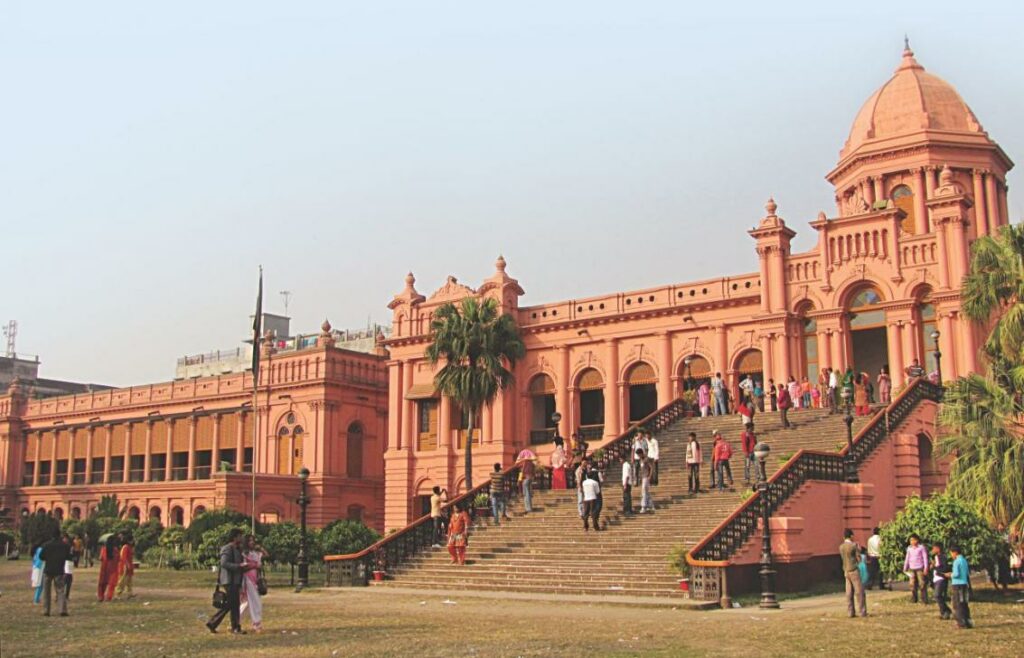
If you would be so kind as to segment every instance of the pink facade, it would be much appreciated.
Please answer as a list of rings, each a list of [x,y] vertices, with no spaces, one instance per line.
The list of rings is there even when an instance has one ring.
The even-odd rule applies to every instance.
[[[198,512],[225,506],[250,514],[253,510],[252,470],[256,471],[255,514],[263,520],[298,520],[299,468],[309,468],[312,503],[308,511],[310,524],[320,525],[339,518],[354,518],[383,530],[383,454],[386,431],[386,370],[384,357],[334,348],[327,323],[316,347],[282,354],[270,354],[269,342],[264,345],[257,402],[254,412],[251,373],[192,379],[32,400],[17,382],[0,401],[0,505],[25,514],[43,509],[67,517],[88,514],[103,495],[116,494],[131,516],[187,525]]]
[[[595,447],[713,373],[721,372],[734,388],[746,373],[765,382],[807,377],[816,384],[821,369],[854,366],[873,375],[888,365],[895,388],[904,384],[903,369],[917,358],[929,372],[935,368],[932,334],[938,330],[944,380],[976,370],[983,332],[960,314],[960,282],[967,269],[971,241],[1007,223],[1005,175],[1013,163],[985,131],[951,85],[924,71],[907,48],[895,73],[860,109],[836,167],[826,176],[835,188],[836,211],[830,216],[823,212],[809,224],[819,237],[813,250],[794,254],[789,247],[794,234],[771,199],[751,235],[751,273],[527,307],[518,305],[524,289],[506,271],[506,261],[499,257],[494,275],[474,289],[451,278],[429,297],[418,293],[412,273],[389,305],[394,314],[388,366],[388,446],[386,452],[386,527],[401,527],[421,513],[431,486],[461,487],[465,420],[452,402],[433,391],[433,371],[424,359],[431,316],[441,304],[471,295],[494,299],[516,319],[527,347],[527,357],[516,366],[516,381],[475,424],[475,478],[481,477],[495,461],[508,465],[519,450],[534,444],[543,454],[553,434],[550,413],[560,411],[559,435],[580,433]]]

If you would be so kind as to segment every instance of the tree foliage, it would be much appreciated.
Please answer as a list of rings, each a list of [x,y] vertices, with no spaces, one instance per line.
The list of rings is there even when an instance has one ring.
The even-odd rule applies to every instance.
[[[247,534],[251,528],[242,524],[227,523],[210,529],[203,533],[199,546],[196,552],[196,558],[199,564],[209,566],[216,565],[219,561],[220,550],[228,541],[228,537],[233,528],[238,528]]]
[[[971,268],[963,283],[963,311],[972,320],[985,324],[996,318],[983,350],[986,372],[959,378],[948,387],[939,418],[944,434],[940,447],[942,452],[953,457],[948,492],[975,507],[991,524],[1004,523],[1019,531],[1024,530],[1024,435],[1021,424],[1024,414],[1021,393],[1024,388],[1024,225],[1004,226],[998,235],[981,237],[973,244]]]
[[[299,526],[293,522],[287,521],[271,525],[261,543],[269,556],[269,560],[275,563],[295,564],[298,559],[298,554],[301,537],[301,532]]]
[[[199,548],[203,541],[207,531],[227,524],[233,527],[242,527],[247,533],[251,531],[251,518],[239,512],[226,508],[205,511],[196,516],[185,530],[185,540],[194,550]]]
[[[39,509],[35,514],[30,514],[22,520],[20,529],[22,544],[28,548],[48,542],[59,534],[61,530],[61,523],[52,514]]]
[[[894,575],[902,572],[906,548],[911,534],[918,534],[925,546],[930,546],[931,542],[939,541],[947,548],[954,544],[959,545],[974,568],[987,568],[994,564],[997,558],[1006,556],[1009,548],[1005,541],[980,514],[969,505],[948,494],[936,494],[927,499],[912,497],[907,500],[905,508],[890,522],[883,526],[881,535],[882,539],[881,565],[884,573]]]
[[[358,552],[371,545],[380,539],[380,535],[360,522],[348,520],[339,520],[326,525],[320,535],[320,548],[324,555],[344,555]]]
[[[434,383],[439,392],[457,402],[468,415],[468,437],[472,437],[474,420],[484,406],[493,402],[499,393],[513,382],[512,368],[525,354],[525,348],[514,319],[510,314],[500,314],[496,299],[480,300],[474,297],[465,297],[459,307],[450,302],[442,305],[434,315],[430,325],[431,341],[426,350],[426,356],[432,367],[443,361],[444,365],[435,376]],[[465,450],[465,481],[467,489],[472,488],[472,441],[467,439]]]

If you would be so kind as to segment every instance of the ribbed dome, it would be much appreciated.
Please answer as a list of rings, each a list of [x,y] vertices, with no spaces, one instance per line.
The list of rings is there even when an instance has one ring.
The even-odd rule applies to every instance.
[[[983,134],[982,127],[968,106],[950,84],[926,71],[915,59],[908,45],[904,50],[902,60],[893,77],[872,95],[859,111],[840,156],[845,157],[869,142],[905,135],[927,130]]]

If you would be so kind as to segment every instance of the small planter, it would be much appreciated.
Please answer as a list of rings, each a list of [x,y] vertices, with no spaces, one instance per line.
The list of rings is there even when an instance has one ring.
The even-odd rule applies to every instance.
[[[373,580],[376,582],[380,582],[384,581],[386,576],[386,572],[382,570],[373,570]]]
[[[682,592],[689,593],[689,578],[683,578],[679,580],[680,589]]]

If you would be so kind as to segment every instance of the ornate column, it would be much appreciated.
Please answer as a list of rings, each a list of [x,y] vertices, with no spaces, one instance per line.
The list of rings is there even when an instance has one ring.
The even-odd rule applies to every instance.
[[[775,379],[774,368],[774,361],[772,353],[772,334],[765,334],[761,336],[761,349],[763,357],[763,366],[764,376],[768,379]],[[767,391],[767,381],[762,381],[763,388]]]
[[[613,437],[621,433],[620,417],[619,413],[621,396],[618,378],[619,363],[617,338],[608,338],[605,343],[607,357],[606,380],[604,384],[605,392],[605,422],[604,433],[606,437]]]
[[[726,373],[729,367],[728,361],[727,344],[727,331],[725,325],[718,325],[714,327],[715,339],[715,372],[719,372]]]
[[[1008,186],[1004,180],[998,187],[999,197],[998,209],[999,208],[1000,215],[1005,223],[1010,223],[1010,216],[1008,210],[1008,201],[1007,197],[1008,193]]]
[[[131,441],[132,423],[125,423],[125,429],[126,427],[124,446],[124,458],[122,482],[126,483],[130,481],[131,448]]]
[[[817,349],[818,351],[819,371],[823,368],[832,368],[831,352],[828,334],[824,328],[819,327],[816,334]]]
[[[42,443],[42,432],[35,432],[35,440],[37,444],[36,451],[35,450],[36,458],[33,465],[33,475],[32,486],[36,487],[40,486],[41,461]],[[92,430],[90,427],[90,434]]]
[[[245,411],[239,411],[238,416],[236,439],[236,446],[235,469],[236,472],[242,472],[244,467],[243,465],[244,459],[244,420],[246,413]]]
[[[887,323],[887,335],[889,358],[889,372],[892,382],[893,387],[897,387],[903,384],[905,377],[904,368],[906,364],[904,363],[902,345],[902,321],[893,321]]]
[[[556,345],[556,350],[558,369],[558,377],[555,383],[556,391],[556,411],[561,414],[561,420],[558,425],[558,432],[561,437],[571,437],[573,427],[572,420],[573,415],[570,400],[570,374],[569,351],[567,345]]]
[[[984,170],[978,169],[972,170],[973,186],[973,198],[976,223],[976,233],[978,236],[989,235],[990,231],[988,216],[986,210],[984,186]]]
[[[146,422],[146,432],[144,458],[144,467],[143,482],[151,482],[151,463],[152,451],[153,429],[154,422],[150,420]]]
[[[112,443],[112,424],[108,424],[104,426],[106,436],[105,437],[105,449],[104,454],[105,456],[103,480],[103,484],[109,484],[110,482]]]
[[[658,344],[659,371],[657,390],[658,404],[659,408],[668,404],[674,398],[672,382],[672,361],[671,334],[667,332],[661,332],[658,336],[659,339]]]
[[[874,198],[876,202],[877,201],[884,199],[883,182],[883,177],[880,175],[872,177]]]
[[[871,176],[867,176],[865,179],[865,198],[871,209],[877,199],[876,194],[876,188],[874,184],[875,177]]]
[[[481,419],[483,427],[481,428],[482,440],[481,442],[489,444],[493,443],[494,435],[493,421],[494,413],[493,405],[486,405],[482,408]]]
[[[388,375],[389,381],[387,393],[388,397],[388,442],[384,449],[400,449],[402,445],[402,428],[401,424],[402,418],[402,398],[404,388],[402,378],[402,369],[399,361],[388,361]]]
[[[955,326],[960,323],[955,321],[953,315],[957,311],[947,311],[939,315],[940,334],[939,339],[939,346],[943,355],[942,371],[943,379],[947,381],[953,380],[968,371],[966,357],[971,350],[958,349],[954,348],[954,336]],[[959,335],[967,337],[969,332],[963,332]]]
[[[791,345],[790,336],[786,334],[779,335],[780,359],[780,366],[783,370],[781,381],[788,382],[788,377],[794,374],[793,372],[790,349]]]
[[[402,413],[401,424],[401,442],[398,448],[414,449],[415,443],[413,413],[413,401],[405,399],[405,391],[409,389],[412,385],[413,379],[413,364],[407,360],[402,363],[402,386],[404,390],[400,392],[401,409]]]
[[[923,168],[915,168],[910,171],[914,175],[915,185],[913,198],[915,217],[915,234],[923,234],[928,232],[927,194],[925,184],[925,173]]]
[[[1005,218],[999,216],[998,206],[997,183],[994,172],[985,172],[985,203],[990,232],[995,233],[997,228],[1005,222]]]
[[[845,367],[845,347],[844,345],[845,335],[841,326],[829,332],[829,337],[831,345],[832,369],[843,370]]]
[[[187,480],[195,480],[195,475],[196,431],[198,417],[192,414],[189,418],[188,458],[187,475]]]
[[[176,421],[174,418],[168,418],[165,423],[166,429],[166,449],[165,466],[164,481],[170,481],[172,477],[173,451],[173,432]],[[165,508],[165,512],[169,515],[169,508]]]
[[[92,465],[93,451],[94,429],[91,425],[86,430],[86,459],[85,484],[92,484]]]
[[[68,466],[64,483],[67,487],[73,484],[74,456],[74,447],[73,443],[74,439],[74,433],[70,430],[66,430],[68,435],[68,449],[67,462]]]
[[[934,166],[924,166],[925,174],[925,180],[926,200],[932,198],[937,184],[937,168]]]
[[[923,367],[924,361],[919,353],[918,340],[918,324],[916,320],[912,318],[902,326],[903,344],[903,355],[906,362],[904,365],[909,365],[914,359],[918,359]]]
[[[438,449],[448,449],[451,445],[451,399],[447,396],[441,395],[438,408]]]
[[[949,264],[950,258],[948,249],[946,236],[948,223],[944,222],[940,222],[936,228],[936,242],[938,254],[937,265],[940,289],[948,290],[950,286],[950,279]]]
[[[216,413],[212,415],[213,425],[213,432],[211,448],[211,456],[210,477],[212,478],[214,473],[219,472],[220,458],[220,442],[221,422],[222,414]]]
[[[771,309],[771,294],[769,282],[768,261],[767,262],[768,248],[758,246],[756,250],[759,258],[759,273],[761,282],[760,291],[760,296],[761,312],[768,313]]]

